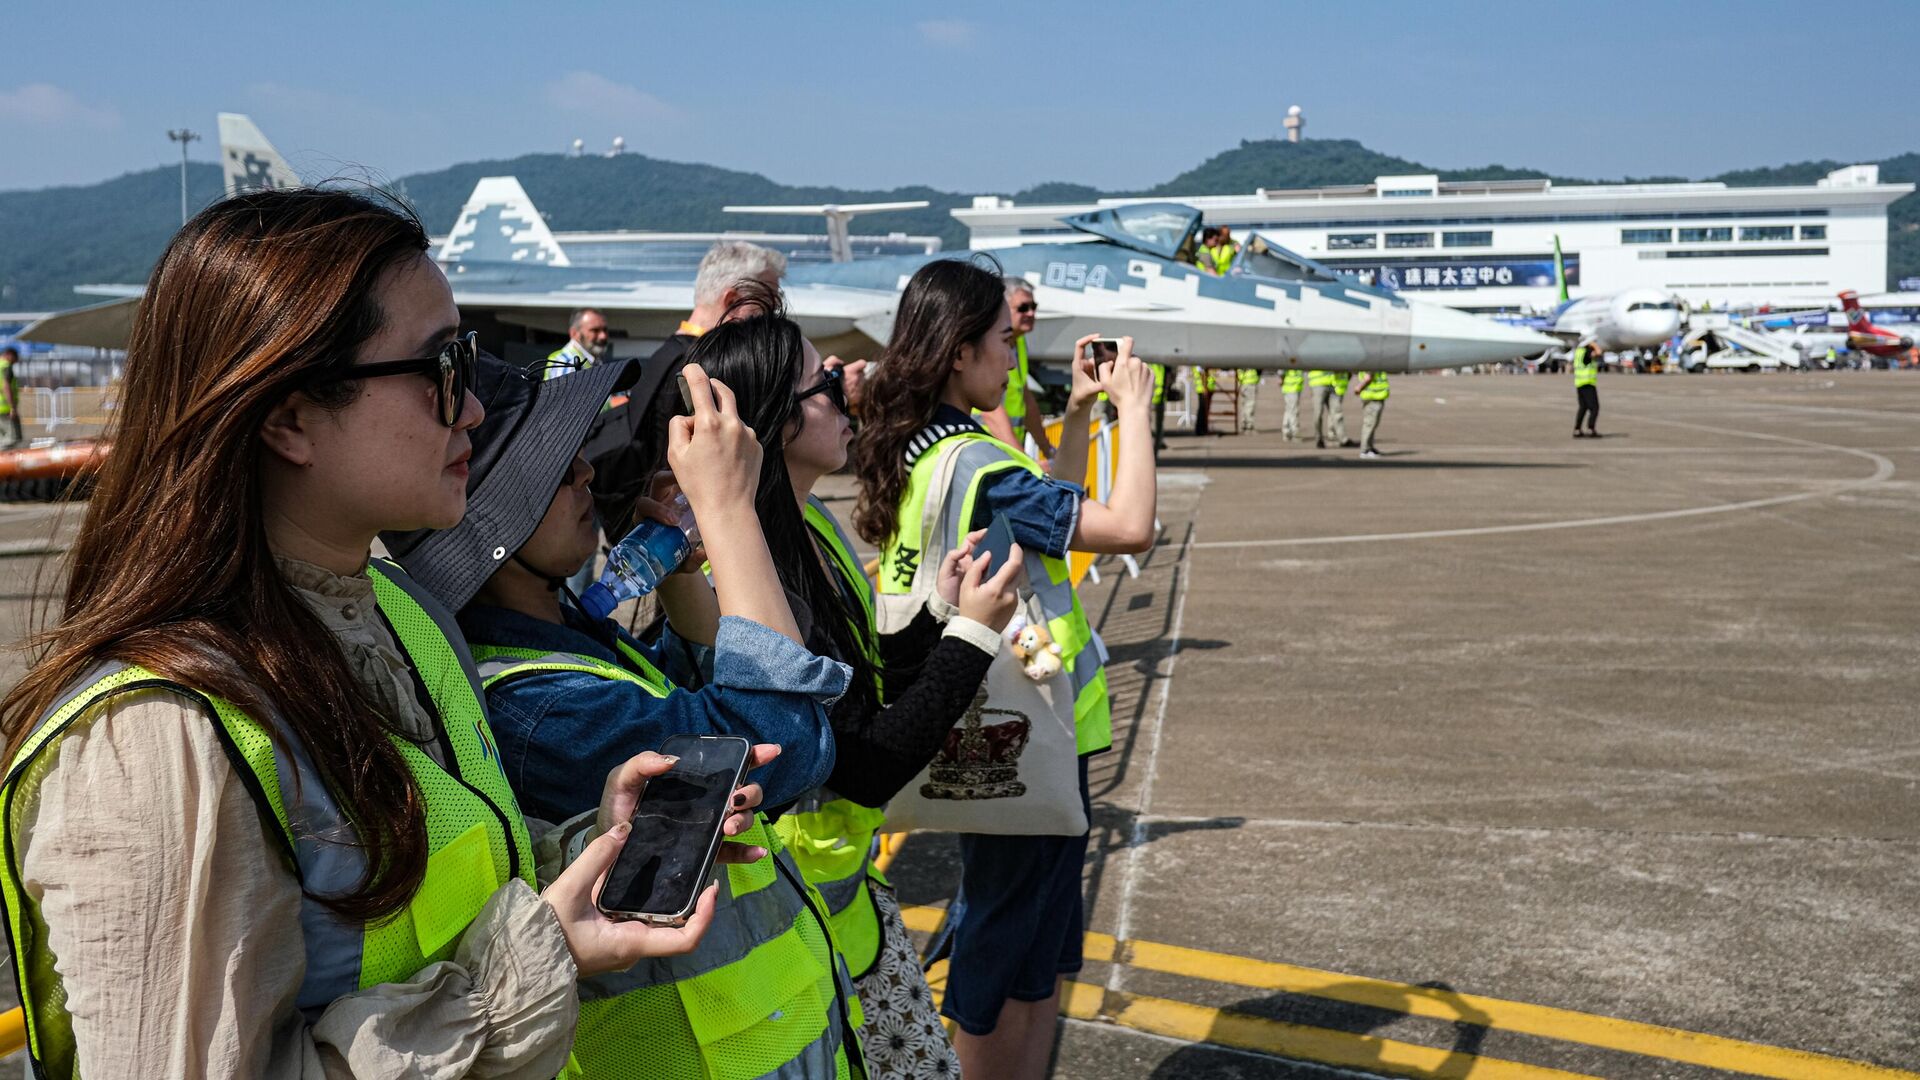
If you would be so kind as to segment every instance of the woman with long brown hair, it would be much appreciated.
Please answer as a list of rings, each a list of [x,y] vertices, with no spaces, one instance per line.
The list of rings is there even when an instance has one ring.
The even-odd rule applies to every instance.
[[[852,456],[862,486],[853,521],[862,536],[880,548],[879,592],[911,593],[919,565],[932,566],[1001,514],[1027,557],[1021,597],[1035,597],[1061,655],[1080,759],[1078,794],[1084,810],[1088,796],[1085,757],[1112,744],[1103,648],[1080,603],[1066,560],[1070,552],[1144,552],[1154,540],[1155,479],[1150,424],[1151,374],[1121,338],[1115,359],[1098,367],[1082,351],[1094,338],[1076,344],[1072,389],[1050,476],[1024,453],[988,435],[968,414],[1002,402],[1016,357],[1011,314],[997,267],[969,260],[942,259],[916,271],[902,294],[888,347],[864,386],[863,422]],[[1081,874],[1089,834],[1072,835],[961,835],[961,893],[949,910],[953,952],[942,1010],[959,1027],[954,1039],[963,1075],[1021,1080],[1043,1076],[1049,1059],[1062,977],[1080,970],[1083,929]],[[1086,476],[1092,406],[1103,390],[1119,413],[1120,445],[1112,492],[1104,502],[1057,478]],[[933,529],[922,535],[928,506],[945,507]],[[945,491],[932,490],[947,475]]]
[[[0,806],[9,933],[39,1076],[553,1076],[566,1065],[578,1005],[575,978],[693,947],[712,913],[712,891],[683,930],[610,922],[593,908],[592,888],[618,852],[640,783],[671,762],[643,754],[608,775],[595,839],[541,894],[534,891],[536,848],[501,771],[467,652],[447,614],[393,564],[368,558],[379,531],[452,525],[461,518],[478,401],[468,392],[475,352],[417,220],[356,193],[307,190],[253,193],[214,204],[181,229],[157,264],[134,322],[113,445],[70,555],[63,615],[33,641],[38,661],[0,705],[9,760]]]

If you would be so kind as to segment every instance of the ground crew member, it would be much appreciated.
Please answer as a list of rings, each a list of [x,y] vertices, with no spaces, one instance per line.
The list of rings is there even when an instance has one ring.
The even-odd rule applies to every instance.
[[[1212,396],[1217,386],[1213,370],[1195,366],[1190,369],[1192,385],[1197,405],[1193,431],[1196,436],[1205,436],[1209,434],[1209,416]]]
[[[1597,388],[1597,378],[1599,370],[1599,350],[1583,343],[1574,351],[1571,362],[1573,370],[1577,401],[1577,408],[1573,434],[1575,438],[1586,437],[1596,438],[1600,436],[1595,427],[1599,410],[1599,400]],[[1580,429],[1584,419],[1586,427],[1585,433]]]
[[[24,442],[17,378],[15,367],[20,358],[17,348],[10,345],[0,350],[0,418],[4,418],[7,440],[3,448],[17,447]]]
[[[1360,457],[1365,460],[1380,457],[1375,447],[1375,435],[1390,392],[1388,378],[1385,372],[1362,373],[1358,396],[1364,402]]]
[[[1222,276],[1227,276],[1240,249],[1238,244],[1232,240],[1230,228],[1224,225],[1218,227],[1215,245],[1213,249],[1214,272]]]
[[[1153,433],[1155,451],[1166,450],[1164,435],[1165,414],[1166,410],[1167,368],[1165,364],[1150,364],[1154,378],[1154,388],[1152,402],[1154,413]]]
[[[1296,368],[1290,368],[1283,375],[1281,383],[1284,405],[1282,432],[1283,438],[1289,441],[1298,439],[1299,401],[1305,378],[1303,373]]]
[[[1255,430],[1255,406],[1261,374],[1257,369],[1241,369],[1236,373],[1239,389],[1239,432],[1250,433]]]
[[[1344,400],[1350,384],[1351,372],[1334,372],[1333,377],[1332,392],[1330,396],[1330,412],[1331,428],[1330,437],[1334,445],[1344,448],[1355,448],[1358,444],[1349,438],[1344,415]]]
[[[1333,373],[1322,370],[1310,370],[1307,374],[1307,384],[1311,392],[1311,406],[1313,413],[1316,432],[1316,448],[1326,448],[1327,416],[1334,385]]]
[[[1032,382],[1025,335],[1033,330],[1037,315],[1037,304],[1032,287],[1023,277],[1010,276],[1005,278],[1006,294],[1016,338],[1016,365],[1009,371],[1004,400],[1000,408],[979,414],[978,421],[990,434],[1017,448],[1024,448],[1024,436],[1032,436],[1042,458],[1052,458],[1054,449],[1045,429],[1045,421]]]
[[[1203,226],[1199,245],[1193,253],[1193,259],[1196,266],[1204,271],[1218,274],[1217,265],[1213,252],[1218,243],[1220,231],[1217,226]]]
[[[549,354],[544,378],[554,378],[575,370],[582,370],[606,361],[610,355],[610,337],[605,316],[596,309],[584,308],[572,313],[569,322],[569,340],[565,345]]]

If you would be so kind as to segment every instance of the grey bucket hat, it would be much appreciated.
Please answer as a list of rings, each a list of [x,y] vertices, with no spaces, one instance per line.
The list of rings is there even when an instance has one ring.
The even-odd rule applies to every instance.
[[[491,576],[530,538],[543,518],[591,424],[615,389],[631,378],[628,360],[615,360],[549,377],[545,366],[517,367],[483,352],[478,358],[474,391],[487,412],[483,422],[473,430],[466,516],[449,529],[382,534],[383,543],[408,574],[455,612],[465,606]]]

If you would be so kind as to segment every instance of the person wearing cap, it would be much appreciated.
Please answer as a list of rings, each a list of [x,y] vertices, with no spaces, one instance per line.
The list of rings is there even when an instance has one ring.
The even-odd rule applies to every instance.
[[[887,803],[923,773],[978,695],[1017,605],[1023,558],[1014,544],[1003,566],[971,557],[979,532],[941,558],[934,589],[909,623],[880,633],[872,583],[862,569],[854,539],[814,491],[820,480],[845,468],[852,434],[842,373],[827,366],[795,321],[784,316],[776,295],[749,296],[758,311],[750,317],[728,320],[700,339],[691,358],[735,391],[740,414],[760,440],[764,458],[755,502],[776,556],[777,569],[810,650],[848,663],[856,672],[847,692],[828,713],[836,744],[836,764],[826,783],[781,817],[775,827],[809,880],[827,900],[836,949],[856,980],[865,1016],[862,1032],[871,1080],[901,1080],[958,1073],[960,1065],[942,1024],[896,899],[870,858]]]
[[[593,543],[591,467],[577,450],[591,420],[623,374],[616,362],[540,382],[516,378],[504,365],[487,363],[477,373],[487,417],[475,431],[467,518],[452,529],[387,537],[389,550],[426,588],[456,610],[477,661],[508,781],[531,812],[567,819],[593,794],[582,782],[602,760],[656,747],[672,734],[735,735],[782,746],[781,755],[752,773],[772,806],[788,805],[828,777],[836,751],[825,711],[847,689],[849,668],[805,649],[755,513],[753,497],[761,450],[737,415],[732,393],[693,364],[683,368],[696,412],[670,424],[667,458],[700,524],[714,583],[708,586],[696,552],[657,590],[668,618],[659,641],[649,648],[607,619],[592,619],[559,586]],[[693,953],[588,983],[573,1054],[583,1076],[630,1075],[643,1060],[645,1076],[834,1076],[858,1060],[854,992],[831,950],[826,911],[762,816],[737,841],[765,848],[771,856],[724,872],[714,929]],[[665,508],[641,498],[641,510],[663,516]]]

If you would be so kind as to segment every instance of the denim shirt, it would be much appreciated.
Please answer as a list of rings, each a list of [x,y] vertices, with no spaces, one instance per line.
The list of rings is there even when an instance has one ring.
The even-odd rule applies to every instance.
[[[647,648],[608,620],[596,627],[583,613],[567,608],[563,626],[504,609],[472,604],[459,613],[459,624],[471,644],[580,654],[629,667],[609,644],[606,633],[616,634],[658,666],[676,687],[664,700],[631,683],[575,672],[542,673],[506,681],[487,691],[487,706],[507,776],[527,814],[558,821],[597,807],[608,770],[639,752],[656,749],[674,734],[735,735],[783,747],[775,761],[748,774],[764,788],[763,807],[784,807],[827,780],[836,755],[827,712],[846,690],[852,673],[846,665],[814,654],[780,634],[749,619],[722,617],[706,673],[694,669],[703,649],[692,655],[669,633],[663,647]]]

